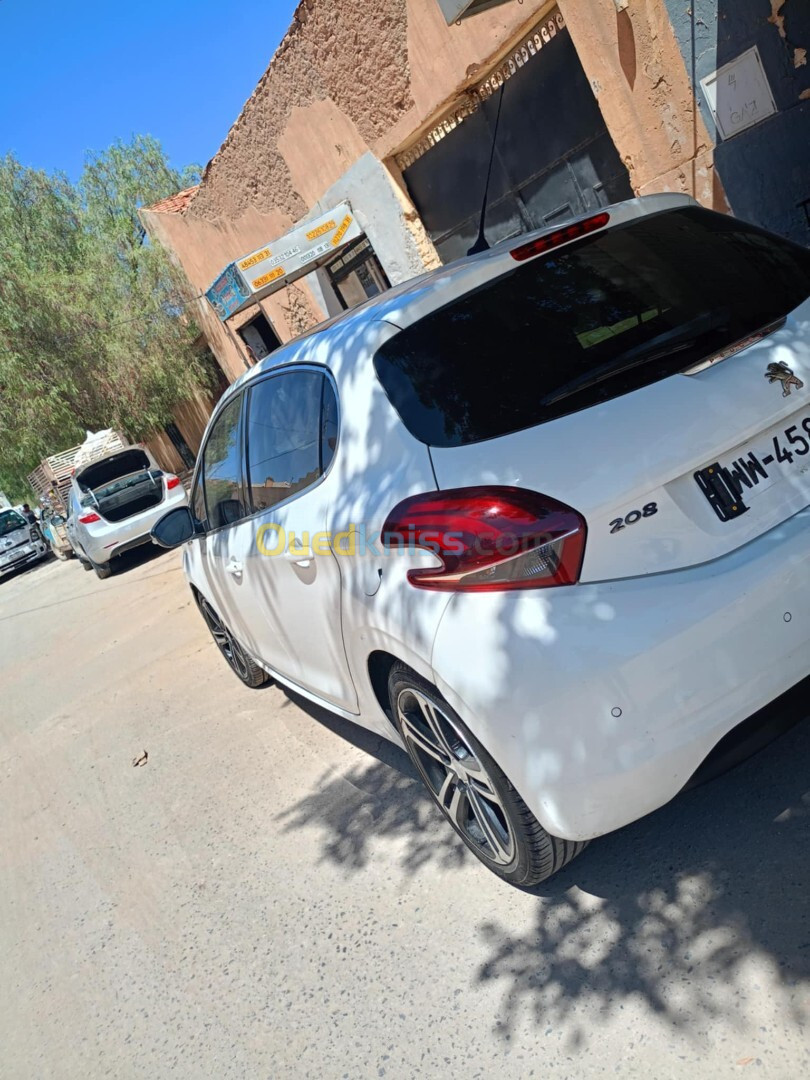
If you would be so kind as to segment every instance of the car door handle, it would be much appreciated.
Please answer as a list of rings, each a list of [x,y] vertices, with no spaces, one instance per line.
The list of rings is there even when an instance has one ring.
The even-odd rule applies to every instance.
[[[225,568],[226,572],[234,576],[241,576],[243,571],[243,566],[241,562],[234,559],[231,559]]]
[[[310,566],[313,560],[313,553],[309,547],[299,546],[292,546],[288,554],[293,564],[302,568],[306,568]]]

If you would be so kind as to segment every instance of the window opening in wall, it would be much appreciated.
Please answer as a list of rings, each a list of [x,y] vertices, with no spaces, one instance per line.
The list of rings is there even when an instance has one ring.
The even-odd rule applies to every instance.
[[[348,309],[358,305],[390,288],[390,283],[367,238],[363,237],[346,248],[340,256],[327,265],[326,269],[331,283],[343,308]]]
[[[253,320],[238,329],[237,333],[245,344],[251,364],[261,361],[279,347],[281,343],[274,331],[269,321],[263,313],[259,313]]]
[[[186,469],[193,469],[195,464],[195,456],[176,424],[172,422],[166,424],[164,429],[178,454],[182,460]]]

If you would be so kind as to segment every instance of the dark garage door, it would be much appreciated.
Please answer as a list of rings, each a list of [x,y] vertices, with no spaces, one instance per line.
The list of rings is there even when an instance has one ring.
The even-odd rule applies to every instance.
[[[506,82],[490,190],[486,234],[490,244],[632,196],[627,170],[619,157],[567,30],[561,31]],[[477,237],[485,182],[500,94],[496,94],[402,173],[415,205],[444,262],[464,256]]]

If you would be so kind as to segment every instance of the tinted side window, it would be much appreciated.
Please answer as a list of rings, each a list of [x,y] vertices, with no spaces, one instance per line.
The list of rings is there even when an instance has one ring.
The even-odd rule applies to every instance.
[[[252,511],[257,512],[271,507],[313,484],[323,474],[321,413],[324,384],[329,382],[318,372],[300,370],[284,373],[258,382],[251,390],[248,407],[247,434],[248,471]]]
[[[203,481],[208,527],[214,529],[233,523],[246,516],[241,487],[241,430],[240,415],[242,400],[241,394],[227,404],[212,428],[204,450]]]

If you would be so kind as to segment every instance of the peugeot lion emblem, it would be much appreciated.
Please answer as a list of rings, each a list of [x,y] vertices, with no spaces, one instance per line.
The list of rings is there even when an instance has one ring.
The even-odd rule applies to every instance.
[[[804,384],[784,362],[775,363],[769,363],[765,376],[772,385],[775,382],[781,382],[783,389],[783,396],[786,397],[790,395],[794,386],[798,390],[803,388]]]

